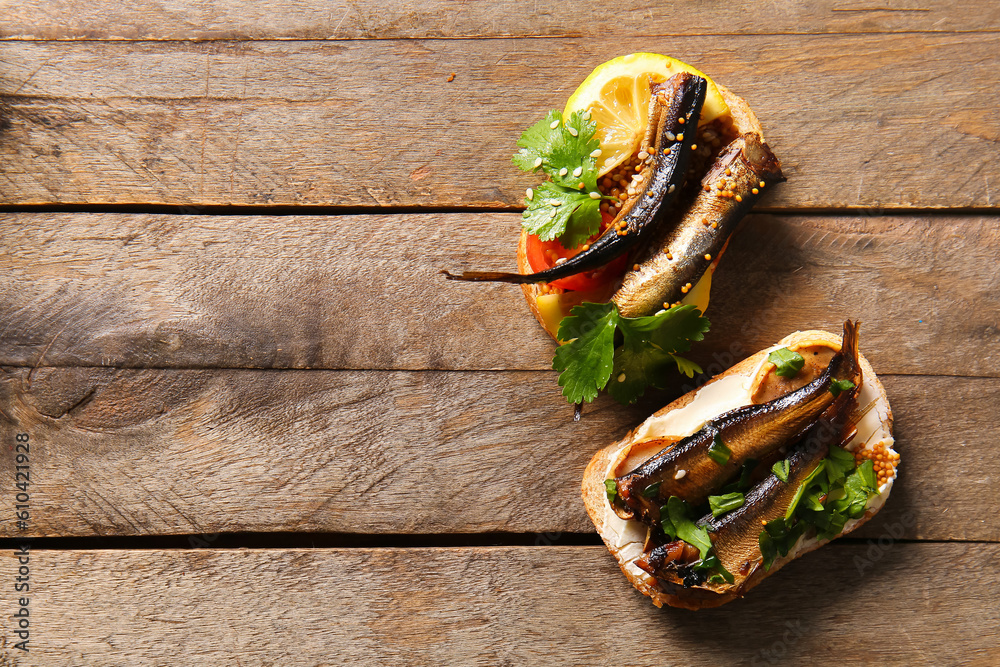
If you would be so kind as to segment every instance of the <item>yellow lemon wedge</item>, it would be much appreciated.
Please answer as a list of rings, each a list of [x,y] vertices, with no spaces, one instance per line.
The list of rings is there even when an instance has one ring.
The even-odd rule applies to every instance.
[[[638,148],[646,129],[651,83],[659,83],[680,72],[688,72],[706,79],[708,88],[699,123],[705,124],[728,112],[728,107],[714,82],[699,70],[671,57],[650,53],[634,53],[613,59],[597,67],[583,82],[568,100],[563,114],[566,118],[574,111],[589,110],[597,126],[596,136],[600,141],[601,155],[598,159],[598,173],[603,175],[633,155]]]

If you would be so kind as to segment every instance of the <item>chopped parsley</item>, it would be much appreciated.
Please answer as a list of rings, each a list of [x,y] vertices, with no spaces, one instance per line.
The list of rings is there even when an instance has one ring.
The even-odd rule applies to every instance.
[[[602,196],[597,188],[597,172],[595,152],[599,151],[599,140],[595,137],[596,123],[583,113],[574,111],[565,121],[560,111],[550,111],[545,118],[526,130],[516,142],[520,149],[512,158],[513,163],[522,170],[533,172],[542,171],[551,181],[544,182],[526,198],[527,209],[523,215],[522,225],[528,232],[539,236],[543,242],[558,238],[563,247],[572,248],[578,246],[599,230],[601,221],[599,206]]]
[[[725,444],[722,439],[720,434],[715,433],[713,444],[709,447],[707,454],[715,463],[721,466],[725,465],[730,459],[732,452]]]
[[[615,479],[605,479],[605,485],[606,493],[609,503],[615,503],[618,495],[617,488],[617,484]]]
[[[775,463],[771,469],[774,475],[781,481],[787,483],[790,470],[790,464],[788,460],[783,460]]]
[[[776,375],[787,378],[795,377],[804,366],[804,359],[802,355],[787,348],[781,348],[771,352],[768,357],[768,361],[776,366]]]
[[[841,380],[833,379],[829,388],[829,390],[836,398],[841,392],[850,390],[855,387],[854,383],[849,380]]]
[[[665,505],[660,508],[661,524],[664,533],[672,539],[680,539],[698,548],[702,559],[707,558],[709,552],[712,548],[712,543],[706,527],[696,525],[694,521],[690,519],[688,506],[686,502],[676,496],[671,496]]]
[[[840,533],[848,520],[860,518],[864,513],[869,499],[878,493],[877,484],[872,461],[868,460],[857,466],[853,454],[835,446],[830,448],[828,455],[800,484],[784,516],[767,523],[759,537],[759,543],[764,560],[765,569],[769,569],[776,558],[785,556],[803,534],[810,529],[814,529],[819,539],[831,539]]]
[[[604,387],[615,399],[624,404],[634,403],[649,386],[662,388],[670,369],[675,368],[690,377],[702,371],[696,364],[676,355],[689,350],[691,342],[702,340],[710,322],[692,305],[678,306],[649,317],[630,318],[621,316],[615,304],[611,303],[584,303],[573,308],[570,315],[561,321],[558,332],[558,339],[567,342],[556,349],[552,367],[560,373],[558,384],[563,387],[563,394],[570,403],[591,402]]]
[[[680,539],[698,549],[700,560],[691,565],[692,569],[699,572],[710,572],[714,573],[707,579],[711,583],[734,583],[735,579],[731,573],[724,568],[716,555],[711,553],[713,546],[707,528],[697,525],[690,517],[690,508],[686,502],[675,496],[671,496],[665,505],[660,508],[661,524],[664,533],[671,539]]]
[[[739,492],[733,492],[722,495],[710,495],[708,499],[710,508],[713,518],[717,518],[744,505],[745,497],[743,493]]]

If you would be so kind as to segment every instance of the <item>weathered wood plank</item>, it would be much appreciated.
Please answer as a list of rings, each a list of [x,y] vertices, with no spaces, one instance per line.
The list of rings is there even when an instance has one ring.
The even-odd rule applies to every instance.
[[[451,283],[437,274],[440,269],[512,267],[517,214],[447,214],[327,217],[241,217],[87,214],[0,214],[0,365],[189,367],[449,369],[549,369],[554,346],[527,311],[520,290],[514,286]],[[754,215],[735,236],[715,278],[709,315],[714,329],[692,355],[714,373],[799,328],[839,329],[845,317],[861,318],[864,350],[880,373],[1000,375],[1000,357],[984,353],[996,347],[1000,329],[1000,279],[994,267],[1000,232],[993,219],[975,216],[863,217]]]
[[[1000,651],[1000,638],[994,630],[1000,620],[992,591],[1000,581],[1000,545],[890,543],[869,564],[866,544],[834,544],[793,563],[743,599],[718,609],[697,612],[657,608],[631,588],[602,547],[300,550],[31,551],[30,656],[15,649],[11,623],[3,626],[5,664],[77,665],[173,664],[180,654],[187,665],[522,665],[641,664],[702,666],[774,663],[868,665],[995,664]],[[2,557],[2,575],[12,582],[18,565],[11,552]],[[5,616],[18,610],[10,586],[0,591]]]
[[[31,440],[31,536],[128,535],[269,531],[370,533],[593,532],[578,493],[583,471],[593,452],[621,436],[670,397],[660,396],[628,409],[601,399],[576,423],[551,373],[114,370],[116,369],[5,369],[0,387],[0,442],[13,442],[14,433],[27,433]],[[1000,380],[890,376],[884,379],[894,411],[903,464],[899,483],[885,509],[861,535],[877,536],[891,523],[904,524],[903,537],[919,539],[1000,540],[1000,517],[987,506],[1000,465],[993,453],[1000,435],[994,415]],[[13,453],[3,456],[0,471],[13,479]],[[0,535],[19,535],[12,522],[0,523]],[[4,491],[13,507],[13,483]]]
[[[6,8],[0,39],[65,40],[203,40],[433,38],[572,36],[613,37],[637,35],[706,35],[926,31],[986,31],[1000,29],[1000,13],[995,3],[982,0],[963,4],[961,12],[942,0],[853,3],[831,0],[810,3],[808,8],[788,0],[771,0],[740,5],[708,4],[694,0],[651,3],[629,0],[617,3],[612,14],[607,8],[590,2],[541,0],[530,4],[508,0],[473,5],[457,0],[407,0],[390,3],[300,0],[257,2],[239,0],[223,3],[180,2],[115,6],[94,0],[52,4],[31,0]]]
[[[0,100],[3,104],[3,140],[0,144],[0,203],[100,203],[485,206],[520,206],[523,190],[536,179],[516,172],[509,159],[519,132],[551,107],[559,106],[593,67],[616,53],[645,50],[670,53],[699,66],[746,98],[757,111],[790,179],[763,203],[771,207],[996,207],[996,183],[987,167],[1000,159],[1000,89],[995,84],[1000,60],[994,34],[821,35],[619,38],[612,53],[604,39],[377,40],[327,42],[0,42]]]

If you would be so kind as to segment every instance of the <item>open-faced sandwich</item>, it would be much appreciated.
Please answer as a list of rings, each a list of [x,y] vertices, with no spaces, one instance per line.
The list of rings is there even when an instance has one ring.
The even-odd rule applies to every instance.
[[[587,467],[581,489],[586,508],[605,543],[632,584],[656,604],[695,609],[718,606],[739,597],[788,562],[863,524],[883,506],[895,480],[900,456],[893,450],[892,415],[883,387],[858,349],[858,324],[846,322],[843,338],[821,331],[799,331],[748,358],[652,415],[623,439],[598,452]]]
[[[699,317],[707,305],[712,274],[740,220],[771,184],[783,180],[779,163],[764,140],[762,127],[746,102],[686,63],[658,54],[638,53],[617,58],[598,67],[571,96],[562,112],[554,111],[523,133],[513,162],[523,170],[543,172],[548,180],[527,191],[517,258],[518,273],[468,271],[448,278],[472,281],[499,281],[520,284],[533,314],[552,337],[565,342],[554,362],[567,398],[574,403],[592,400],[611,378],[634,378],[611,392],[622,402],[632,402],[672,364],[689,376],[701,369],[678,355],[703,336],[709,322]],[[642,367],[644,377],[628,370]]]

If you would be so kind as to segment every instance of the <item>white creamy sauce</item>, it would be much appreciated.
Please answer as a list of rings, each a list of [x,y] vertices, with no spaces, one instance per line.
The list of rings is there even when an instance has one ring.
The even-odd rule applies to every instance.
[[[784,346],[779,343],[765,350],[760,363],[748,375],[730,375],[705,385],[698,390],[693,400],[684,407],[660,416],[651,416],[638,427],[633,438],[610,456],[611,463],[605,472],[604,479],[614,478],[613,469],[622,450],[634,443],[661,437],[686,437],[700,430],[707,421],[726,412],[752,403],[753,383],[767,359],[769,353]],[[884,425],[889,413],[889,407],[878,391],[873,378],[866,374],[858,398],[858,406],[862,409],[878,398],[874,406],[857,424],[857,433],[846,448],[855,452],[860,446],[871,450],[883,441],[888,452],[893,453],[894,441]],[[647,527],[638,520],[623,520],[614,513],[609,501],[605,498],[604,530],[612,539],[607,540],[618,550],[618,559],[630,573],[651,583],[655,580],[632,562],[642,554],[647,535]],[[878,494],[869,499],[866,512],[883,505],[896,476],[896,472],[880,489]],[[802,538],[790,552],[792,556],[819,541],[815,538]],[[842,533],[850,532],[861,520],[848,520]]]

